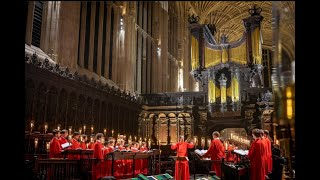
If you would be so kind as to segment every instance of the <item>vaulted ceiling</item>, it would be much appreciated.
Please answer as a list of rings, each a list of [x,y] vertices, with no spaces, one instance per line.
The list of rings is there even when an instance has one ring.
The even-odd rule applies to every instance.
[[[250,15],[247,11],[255,5],[262,8],[261,14],[264,18],[261,24],[262,29],[263,45],[264,48],[272,48],[272,27],[271,23],[272,13],[272,1],[185,1],[183,2],[177,2],[177,7],[179,12],[183,9],[188,8],[189,14],[194,14],[200,17],[199,24],[215,24],[217,31],[215,37],[217,41],[222,34],[227,34],[229,41],[235,41],[239,39],[243,34],[244,28],[242,20]],[[294,56],[295,32],[295,1],[279,1],[279,6],[282,10],[285,20],[281,22],[282,41],[286,43],[284,43],[284,47],[288,52],[290,54]]]

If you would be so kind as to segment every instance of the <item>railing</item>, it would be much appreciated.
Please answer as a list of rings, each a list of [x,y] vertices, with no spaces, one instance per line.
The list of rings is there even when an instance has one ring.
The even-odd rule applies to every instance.
[[[80,170],[80,161],[78,160],[55,159],[54,159],[38,159],[36,160],[35,171],[37,179],[46,180],[63,180],[80,179],[81,175]]]

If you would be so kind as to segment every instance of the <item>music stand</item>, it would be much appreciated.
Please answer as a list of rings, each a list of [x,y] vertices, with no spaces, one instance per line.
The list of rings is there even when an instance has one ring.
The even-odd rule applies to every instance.
[[[183,156],[171,156],[175,161],[179,161],[178,168],[178,180],[181,180],[181,162],[184,161],[189,161],[187,157]]]

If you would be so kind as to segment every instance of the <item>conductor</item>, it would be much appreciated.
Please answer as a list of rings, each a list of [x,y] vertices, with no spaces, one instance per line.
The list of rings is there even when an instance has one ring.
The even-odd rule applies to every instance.
[[[189,167],[189,163],[187,159],[187,149],[189,148],[193,148],[194,146],[193,142],[191,141],[189,144],[188,142],[184,140],[184,136],[180,136],[179,138],[179,142],[178,143],[174,143],[171,145],[171,149],[177,151],[177,159],[175,165],[175,179],[180,180],[189,180],[190,178]]]

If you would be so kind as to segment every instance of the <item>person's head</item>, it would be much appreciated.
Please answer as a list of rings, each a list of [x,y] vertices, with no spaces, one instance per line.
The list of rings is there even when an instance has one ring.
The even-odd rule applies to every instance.
[[[268,130],[264,130],[264,136],[267,137],[269,136],[269,131]]]
[[[258,129],[253,129],[252,131],[252,135],[254,139],[260,138],[261,136],[261,131]]]
[[[91,134],[90,138],[90,142],[94,142],[96,138],[96,135],[95,134]]]
[[[218,138],[220,137],[220,133],[218,131],[214,131],[212,134],[213,139]]]
[[[259,128],[260,134],[261,139],[263,136],[264,138],[264,130],[260,129]]]
[[[141,144],[141,148],[142,146],[145,147],[146,147],[146,142],[142,142]]]
[[[68,136],[68,130],[64,129],[61,131],[61,136],[65,138],[69,137]]]
[[[80,134],[79,132],[74,132],[73,134],[73,138],[77,140],[79,140]]]
[[[105,141],[104,144],[105,147],[107,147],[111,144],[110,143],[109,141]]]
[[[86,142],[87,140],[87,136],[83,134],[82,136],[81,134],[82,138],[82,142]]]
[[[179,142],[184,142],[184,137],[185,136],[181,135],[179,137]]]
[[[101,140],[104,135],[101,133],[97,133],[96,136],[96,140]]]
[[[59,138],[61,134],[60,135],[60,130],[56,129],[54,129],[53,132],[54,137],[55,137]]]

